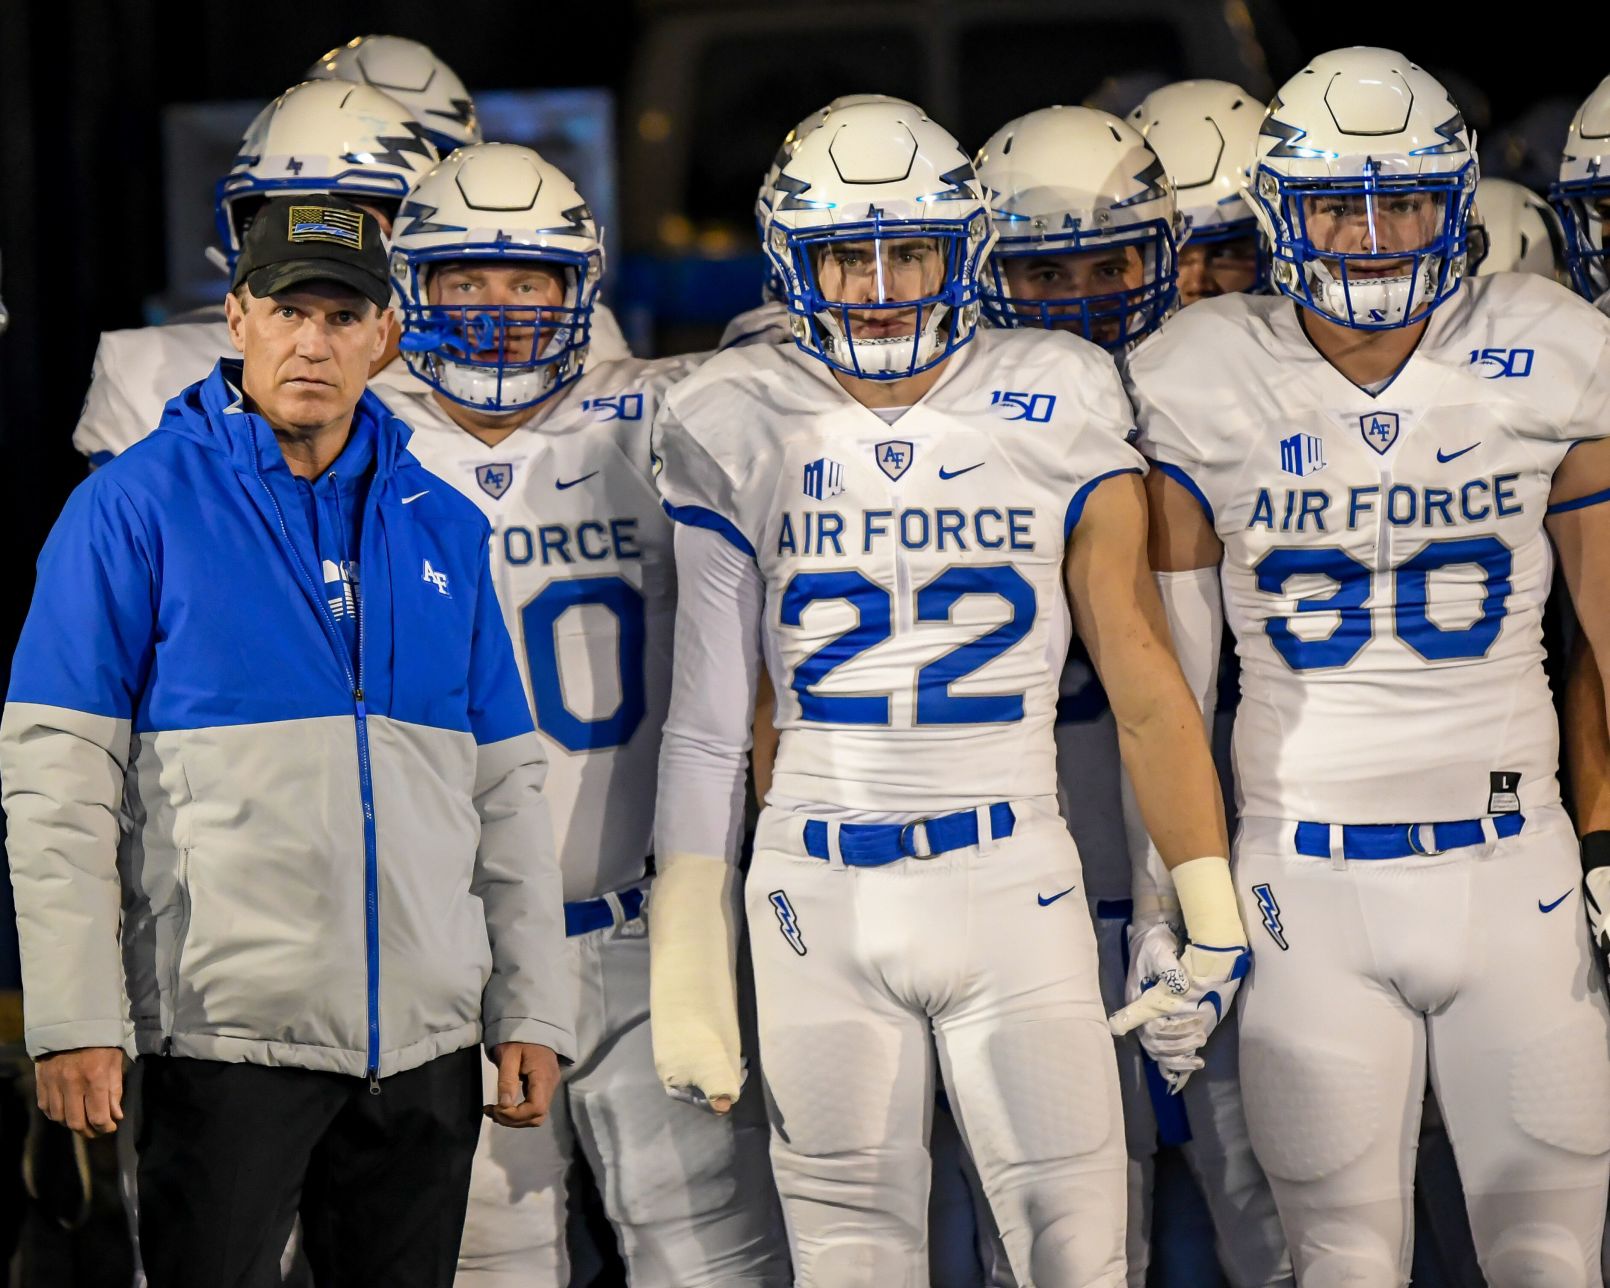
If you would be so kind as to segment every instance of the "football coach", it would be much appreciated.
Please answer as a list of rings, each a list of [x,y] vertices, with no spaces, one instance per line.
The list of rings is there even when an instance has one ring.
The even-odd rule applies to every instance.
[[[150,1288],[225,1288],[271,1281],[304,1193],[322,1236],[309,1247],[320,1288],[451,1284],[481,1117],[479,1044],[499,1066],[499,1104],[485,1111],[508,1127],[539,1124],[573,1040],[561,890],[541,786],[545,767],[489,574],[489,528],[474,506],[408,454],[408,431],[364,386],[392,321],[385,249],[373,217],[340,199],[271,199],[250,226],[225,308],[240,354],[170,401],[157,431],[75,489],[44,548],[0,726],[0,771],[23,962],[26,1039],[45,1113],[88,1136],[117,1128],[125,1051],[138,1052],[142,1077],[139,1183],[141,1242]]]

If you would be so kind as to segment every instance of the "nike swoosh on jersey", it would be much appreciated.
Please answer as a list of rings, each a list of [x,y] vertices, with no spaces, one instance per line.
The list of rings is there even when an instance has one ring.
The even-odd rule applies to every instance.
[[[559,490],[565,490],[583,483],[595,476],[600,471],[596,470],[573,480],[566,481],[561,479],[556,481],[555,487]]]
[[[982,467],[984,461],[955,471],[947,471],[942,465],[938,471],[940,480],[949,480]]]
[[[1552,902],[1545,905],[1540,899],[1538,902],[1538,906],[1541,913],[1547,914],[1566,900],[1573,891],[1568,891]]]
[[[402,497],[401,504],[406,505],[428,494],[430,489],[425,490],[403,498]]]
[[[1042,895],[1037,895],[1039,906],[1043,907],[1051,905],[1071,892],[1076,887],[1070,887],[1048,898]]]
[[[1477,443],[1450,454],[1446,454],[1439,448],[1436,453],[1436,457],[1439,463],[1447,463],[1473,450],[1481,445],[1479,441]]]

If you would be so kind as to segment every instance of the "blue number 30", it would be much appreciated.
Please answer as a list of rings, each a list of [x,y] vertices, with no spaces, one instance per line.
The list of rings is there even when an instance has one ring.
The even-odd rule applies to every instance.
[[[1394,633],[1428,662],[1484,657],[1496,639],[1507,611],[1513,559],[1511,550],[1494,536],[1433,541],[1394,570]],[[1270,550],[1254,568],[1257,587],[1267,594],[1281,595],[1290,578],[1304,574],[1323,575],[1337,584],[1328,595],[1298,599],[1295,614],[1333,612],[1339,616],[1335,628],[1324,638],[1302,639],[1291,628],[1291,617],[1271,617],[1264,628],[1275,649],[1292,669],[1300,671],[1348,666],[1374,635],[1374,619],[1366,604],[1371,590],[1371,570],[1340,548],[1287,548]],[[1483,571],[1484,585],[1481,613],[1467,627],[1444,629],[1432,622],[1427,610],[1428,575],[1441,568],[1471,565]]]
[[[983,567],[952,566],[916,593],[916,622],[949,622],[957,602],[970,595],[993,595],[1004,599],[1013,611],[1010,619],[919,669],[916,679],[916,725],[950,725],[1015,722],[1023,719],[1023,695],[953,695],[950,686],[1008,651],[1029,633],[1038,601],[1032,585],[1009,565]],[[796,573],[781,596],[780,621],[785,627],[800,627],[805,609],[816,602],[845,601],[857,611],[857,623],[816,650],[796,667],[791,682],[804,720],[822,723],[884,725],[890,722],[890,694],[825,695],[815,691],[829,674],[855,657],[892,636],[892,597],[889,591],[856,571]]]

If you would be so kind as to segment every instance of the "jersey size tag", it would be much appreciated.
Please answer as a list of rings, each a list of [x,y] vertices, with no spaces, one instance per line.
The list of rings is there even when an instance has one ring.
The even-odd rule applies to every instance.
[[[1518,793],[1518,787],[1521,777],[1520,772],[1495,771],[1490,773],[1490,792],[1487,810],[1488,814],[1512,814],[1520,812],[1520,803]]]

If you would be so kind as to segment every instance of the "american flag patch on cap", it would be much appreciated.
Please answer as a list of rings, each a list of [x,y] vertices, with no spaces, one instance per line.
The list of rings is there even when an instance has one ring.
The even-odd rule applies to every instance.
[[[311,205],[292,205],[289,210],[288,240],[293,243],[327,242],[362,250],[363,213],[359,211]]]

